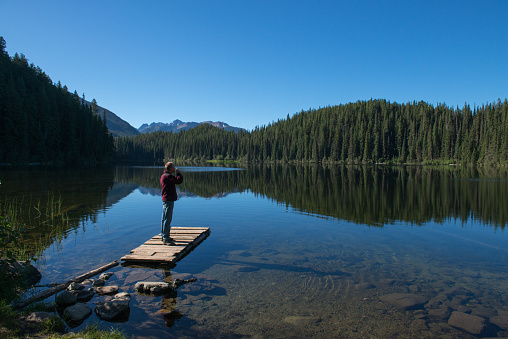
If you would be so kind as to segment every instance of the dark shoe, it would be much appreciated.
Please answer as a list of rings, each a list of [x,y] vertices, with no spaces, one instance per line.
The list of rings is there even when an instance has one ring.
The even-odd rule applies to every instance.
[[[167,238],[169,239],[164,239],[162,240],[164,245],[175,245],[175,241],[171,238]]]

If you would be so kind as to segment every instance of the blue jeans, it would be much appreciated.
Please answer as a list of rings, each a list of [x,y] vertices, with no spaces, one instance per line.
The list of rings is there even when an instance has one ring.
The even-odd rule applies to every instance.
[[[173,212],[174,206],[174,201],[163,201],[163,210],[161,224],[161,231],[162,239],[169,239],[170,237],[170,231]]]

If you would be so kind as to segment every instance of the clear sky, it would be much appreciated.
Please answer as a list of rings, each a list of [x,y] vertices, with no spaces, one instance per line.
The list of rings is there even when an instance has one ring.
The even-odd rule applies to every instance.
[[[508,0],[503,0],[333,1],[266,0],[140,1],[104,1],[0,0],[0,34],[6,41],[8,54],[23,53],[29,61],[42,68],[55,83],[59,81],[68,88],[110,110],[137,128],[144,123],[182,121],[224,121],[233,126],[252,129],[303,110],[378,98],[401,103],[415,100],[458,106],[490,103],[508,97]]]

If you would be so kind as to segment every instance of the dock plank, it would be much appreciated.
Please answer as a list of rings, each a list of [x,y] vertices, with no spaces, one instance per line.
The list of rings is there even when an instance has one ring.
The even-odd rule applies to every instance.
[[[210,227],[171,227],[171,236],[175,241],[175,245],[163,245],[161,234],[158,234],[144,242],[144,243],[130,251],[130,253],[121,258],[122,261],[144,263],[168,263],[175,264],[188,254],[204,240],[210,235]]]

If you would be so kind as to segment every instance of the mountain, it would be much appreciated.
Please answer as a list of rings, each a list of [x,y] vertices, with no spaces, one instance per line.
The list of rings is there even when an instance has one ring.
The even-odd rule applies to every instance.
[[[156,123],[154,122],[149,125],[145,123],[138,128],[139,133],[143,134],[158,131],[169,131],[174,133],[178,133],[182,130],[188,130],[203,124],[207,124],[223,129],[227,131],[233,131],[237,134],[239,131],[243,131],[246,129],[231,126],[224,122],[216,121],[218,122],[207,121],[199,122],[184,122],[177,119],[170,123],[164,123],[160,122]]]
[[[109,130],[114,137],[122,137],[126,136],[128,137],[138,135],[141,133],[127,122],[119,117],[114,113],[100,106],[96,106],[98,107],[98,113],[103,119],[104,115],[104,112],[106,112],[106,124]],[[92,104],[89,101],[85,100],[86,105],[89,106]],[[83,100],[81,97],[80,99],[81,103]]]
[[[110,131],[114,137],[123,136],[134,136],[140,134],[135,128],[112,112],[106,109],[101,108],[100,113],[102,117],[104,111],[106,111],[106,118],[107,126]]]

